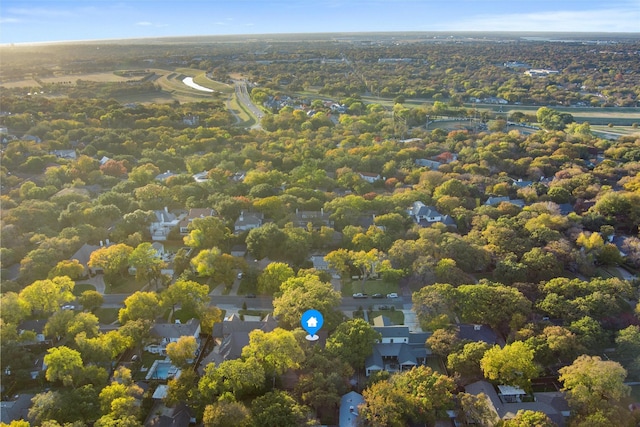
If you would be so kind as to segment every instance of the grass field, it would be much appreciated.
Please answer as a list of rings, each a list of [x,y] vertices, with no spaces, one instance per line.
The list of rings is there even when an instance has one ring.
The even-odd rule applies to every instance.
[[[94,313],[102,324],[110,324],[118,320],[118,315],[119,309],[115,308],[97,308]]]
[[[404,325],[404,314],[402,311],[398,310],[393,311],[389,310],[385,310],[375,311],[376,310],[369,312],[369,320],[371,324],[374,318],[381,316],[385,316],[389,318],[394,325]]]
[[[79,296],[84,292],[90,290],[95,291],[96,289],[94,285],[90,284],[83,283],[79,283],[74,286],[73,293],[75,296]]]
[[[370,295],[378,293],[385,295],[389,293],[398,292],[398,284],[396,283],[386,282],[382,280],[368,280],[364,286],[364,292]],[[352,282],[347,282],[342,284],[342,296],[352,296],[353,293],[362,292],[361,287],[361,281],[354,281]],[[379,300],[382,304],[382,300]]]

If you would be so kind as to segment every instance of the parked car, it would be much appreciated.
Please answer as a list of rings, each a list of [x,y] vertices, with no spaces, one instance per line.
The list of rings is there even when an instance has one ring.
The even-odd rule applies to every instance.
[[[246,298],[256,298],[256,295],[252,293],[248,293],[250,294],[246,294]]]
[[[367,294],[359,293],[354,293],[353,296],[353,298],[358,299],[363,299],[368,298],[368,296]]]
[[[374,294],[372,296],[373,299],[382,299],[386,297],[382,294],[378,293]]]
[[[388,295],[387,293],[387,298],[398,298],[398,294],[396,293],[389,293]]]
[[[390,306],[384,305],[379,305],[378,308],[378,310],[390,310]]]

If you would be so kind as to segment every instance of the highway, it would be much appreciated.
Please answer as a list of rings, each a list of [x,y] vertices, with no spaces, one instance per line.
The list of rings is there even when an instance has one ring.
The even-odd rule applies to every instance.
[[[248,91],[246,81],[242,80],[234,80],[235,87],[235,91],[239,102],[241,102],[256,119],[257,123],[252,127],[257,129],[261,129],[260,120],[264,114],[261,109],[254,104],[251,100]]]

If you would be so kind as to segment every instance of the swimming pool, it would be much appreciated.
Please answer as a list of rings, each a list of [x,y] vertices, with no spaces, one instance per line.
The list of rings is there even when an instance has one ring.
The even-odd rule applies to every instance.
[[[148,372],[146,376],[146,380],[152,379],[156,379],[165,380],[170,378],[179,377],[180,374],[180,370],[171,364],[170,360],[156,360],[151,367]]]

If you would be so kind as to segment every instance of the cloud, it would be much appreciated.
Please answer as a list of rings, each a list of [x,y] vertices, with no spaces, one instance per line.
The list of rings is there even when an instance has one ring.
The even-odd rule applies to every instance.
[[[15,15],[30,17],[67,17],[76,16],[75,12],[68,10],[59,9],[43,8],[9,8],[7,11],[8,14]]]
[[[23,22],[23,21],[17,18],[4,18],[0,17],[0,24],[8,24],[19,23]]]
[[[585,10],[578,11],[566,10],[524,13],[490,14],[478,15],[465,19],[443,23],[429,28],[433,30],[464,31],[537,31],[572,32],[637,32],[640,19],[640,9],[634,8],[619,8],[615,9]]]
[[[134,25],[141,26],[152,26],[153,24],[153,23],[146,21],[142,21],[138,22]]]

